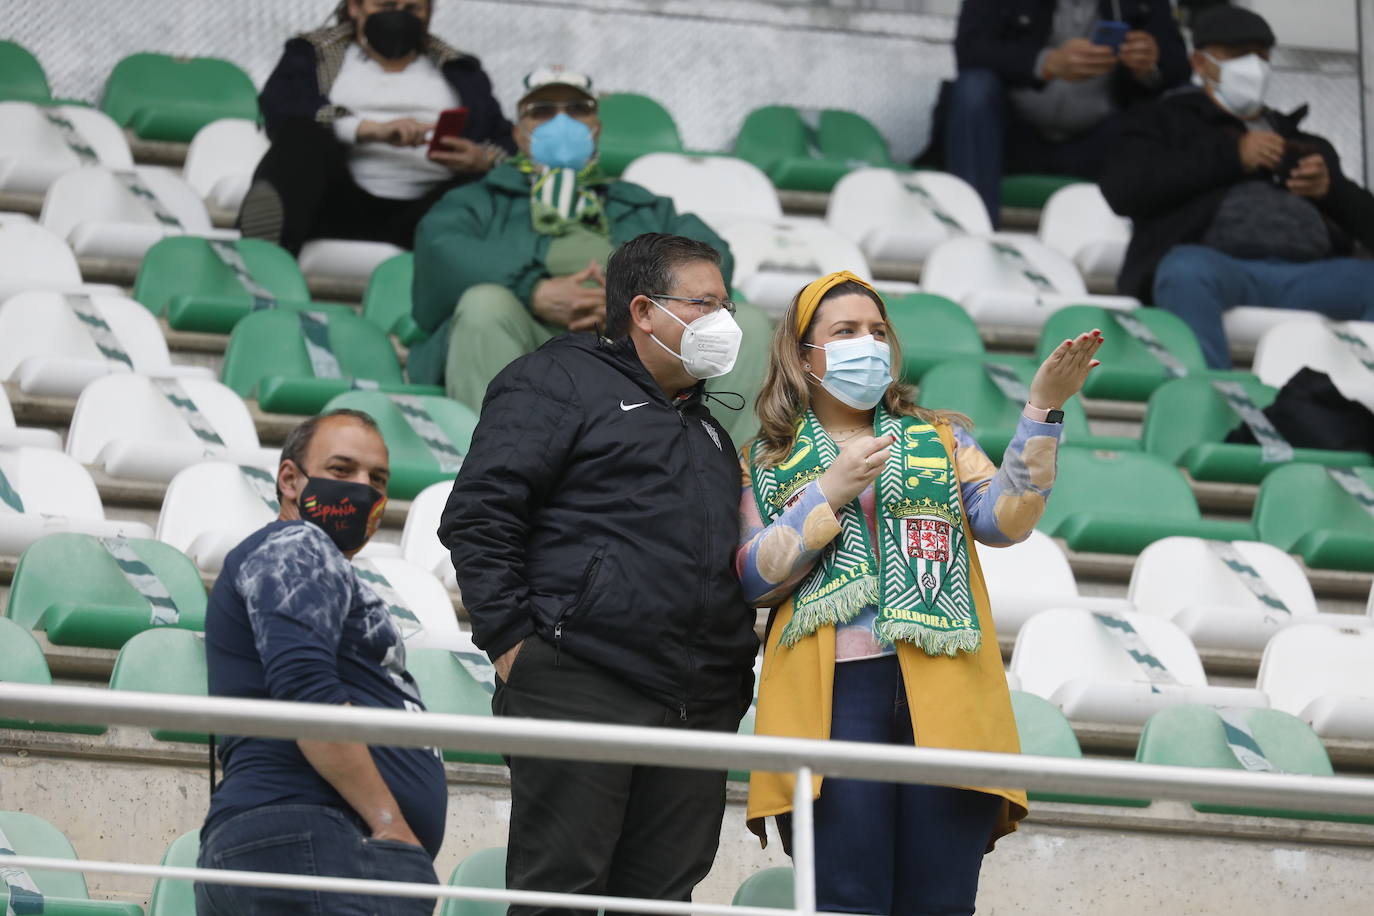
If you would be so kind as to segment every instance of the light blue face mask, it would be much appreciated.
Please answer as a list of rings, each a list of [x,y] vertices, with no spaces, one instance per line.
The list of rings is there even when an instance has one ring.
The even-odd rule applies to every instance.
[[[549,168],[569,168],[579,171],[590,161],[595,152],[595,141],[591,129],[585,124],[560,111],[557,116],[535,128],[531,133],[530,158]]]
[[[871,334],[855,339],[829,341],[825,346],[805,345],[812,348],[825,350],[826,356],[826,369],[824,379],[808,373],[819,382],[824,389],[842,403],[859,410],[873,409],[882,399],[893,380],[891,374],[891,351],[888,343],[876,340]]]

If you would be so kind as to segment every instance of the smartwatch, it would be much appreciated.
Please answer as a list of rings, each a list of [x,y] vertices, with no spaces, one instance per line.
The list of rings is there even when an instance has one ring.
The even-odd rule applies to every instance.
[[[1062,424],[1064,419],[1064,412],[1060,409],[1052,409],[1040,408],[1032,406],[1028,403],[1023,410],[1023,416],[1034,421],[1044,423],[1055,423]]]

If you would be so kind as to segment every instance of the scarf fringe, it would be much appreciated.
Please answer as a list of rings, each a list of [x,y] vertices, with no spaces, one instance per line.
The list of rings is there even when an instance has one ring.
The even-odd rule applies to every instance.
[[[851,622],[865,606],[876,603],[880,598],[880,585],[876,576],[867,576],[854,581],[802,609],[794,609],[793,615],[780,635],[782,645],[790,647],[816,632],[820,627],[828,625],[837,626]]]
[[[956,656],[960,652],[976,653],[981,647],[981,631],[974,629],[963,629],[948,631],[935,630],[922,624],[895,620],[879,620],[875,626],[875,636],[885,644],[894,644],[898,640],[910,642],[917,645],[928,655]]]

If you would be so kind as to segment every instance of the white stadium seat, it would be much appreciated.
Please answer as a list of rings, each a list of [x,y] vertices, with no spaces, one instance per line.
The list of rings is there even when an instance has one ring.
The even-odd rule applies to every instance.
[[[47,290],[122,293],[117,287],[84,284],[77,261],[71,249],[62,237],[34,222],[21,220],[0,220],[0,301],[18,293],[33,290]]]
[[[333,239],[316,239],[308,242],[303,246],[298,261],[302,273],[308,278],[326,277],[336,281],[365,284],[378,265],[396,255],[404,253],[399,247],[385,242],[360,241]]]
[[[1265,649],[1258,676],[1258,686],[1268,694],[1274,707],[1303,719],[1322,737],[1374,740],[1374,630],[1333,627],[1321,624],[1299,624],[1287,628],[1276,634]]]
[[[118,169],[131,169],[134,165],[127,141],[121,128],[105,113],[93,108],[70,105],[42,107],[26,102],[0,102],[0,191],[8,193],[42,195],[56,179],[65,173],[92,163],[84,160],[69,146],[63,130],[49,120],[49,115],[68,122],[76,133],[76,140],[90,150],[100,165]]]
[[[1123,599],[1106,597],[1081,596],[1068,558],[1051,536],[1034,529],[1026,541],[1006,547],[991,547],[977,543],[976,550],[988,589],[991,608],[999,636],[1015,636],[1028,619],[1041,611],[1058,607],[1074,607],[1113,611],[1132,610],[1131,602]]]
[[[1287,322],[1268,329],[1258,343],[1252,370],[1267,385],[1281,387],[1302,368],[1309,367],[1329,375],[1334,385],[1348,398],[1359,401],[1374,411],[1374,373],[1366,368],[1350,347],[1334,335],[1333,327],[1338,328],[1363,340],[1370,349],[1374,349],[1374,322],[1341,322],[1330,325],[1324,322],[1301,320]],[[1286,315],[1282,310],[1271,310]]]
[[[442,512],[453,487],[452,482],[447,481],[429,485],[414,498],[407,514],[401,538],[401,553],[408,560],[435,575],[451,590],[457,590],[456,578],[449,553],[439,541],[436,534]]]
[[[1120,270],[1132,232],[1131,222],[1113,212],[1096,184],[1084,182],[1065,186],[1054,193],[1048,200],[1042,212],[1039,227],[1039,237],[1044,244],[1070,259],[1084,277],[1114,279]]]
[[[765,173],[745,160],[722,156],[689,156],[684,154],[660,152],[639,156],[624,170],[623,180],[639,185],[658,195],[670,198],[678,212],[695,214],[717,230],[735,220],[744,219],[780,220],[784,216],[775,189]]]
[[[760,220],[741,220],[731,222],[720,230],[722,237],[729,243],[734,259],[733,286],[740,291],[747,301],[762,308],[775,317],[782,315],[796,293],[810,281],[834,271],[847,270],[868,281],[872,279],[866,260],[856,246],[822,223],[806,223]]]
[[[1114,633],[1088,610],[1063,608],[1044,611],[1027,621],[1019,633],[1009,669],[1021,678],[1022,689],[1054,702],[1073,720],[1140,725],[1162,707],[1191,703],[1222,706],[1267,707],[1265,695],[1256,689],[1208,685],[1200,658],[1186,635],[1174,624],[1161,618],[1134,612],[1118,614],[1136,631],[1151,655],[1171,674],[1175,683],[1154,682]]]
[[[257,123],[246,119],[226,118],[211,122],[197,132],[188,147],[184,170],[185,180],[209,206],[222,211],[237,212],[250,185],[254,171],[270,145]]]
[[[184,468],[172,478],[166,490],[156,529],[156,537],[188,555],[202,571],[216,573],[222,568],[225,555],[247,536],[277,518],[277,514],[254,488],[237,465],[222,461],[203,461]],[[262,467],[275,481],[276,466]]]
[[[920,264],[937,244],[961,235],[985,236],[993,234],[985,206],[975,190],[959,177],[941,172],[900,173],[891,169],[861,168],[845,174],[831,192],[826,221],[839,234],[859,246],[869,261],[891,261]],[[938,217],[936,210],[957,225],[952,227]]]
[[[37,428],[23,428],[17,427],[6,390],[0,385],[0,447],[12,447],[25,446],[60,450],[62,446],[61,435],[54,430]]]
[[[1327,320],[1325,315],[1312,311],[1251,306],[1238,306],[1224,311],[1223,324],[1228,344],[1234,348],[1254,348],[1269,330],[1279,325],[1300,321],[1320,323]]]
[[[378,589],[368,576],[382,575],[401,607],[412,615],[414,620],[402,616],[396,621],[405,640],[407,649],[431,648],[453,650],[467,649],[472,641],[462,634],[454,606],[447,590],[431,573],[401,557],[379,557],[365,558],[361,556],[353,561],[367,582],[385,599],[385,589]]]
[[[17,555],[38,539],[56,532],[78,532],[100,537],[148,538],[153,534],[148,525],[138,522],[106,521],[98,491],[89,473],[76,461],[62,453],[47,449],[26,447],[0,448],[0,472],[7,486],[1,488],[16,495],[0,500],[0,555]]]
[[[25,393],[75,398],[90,381],[112,373],[136,371],[147,375],[214,378],[209,368],[172,365],[164,336],[154,316],[142,304],[122,296],[100,295],[89,297],[90,307],[105,321],[113,340],[133,365],[102,352],[90,328],[69,303],[68,294],[49,291],[37,291],[15,295],[0,304],[0,379],[16,382]]]
[[[212,380],[190,378],[175,380],[223,444],[218,446],[197,435],[179,409],[145,376],[134,374],[107,375],[90,383],[78,398],[68,436],[66,452],[84,464],[100,466],[111,476],[169,482],[180,470],[208,458],[256,467],[276,468],[280,450],[260,447],[254,422],[243,400],[227,386]]]

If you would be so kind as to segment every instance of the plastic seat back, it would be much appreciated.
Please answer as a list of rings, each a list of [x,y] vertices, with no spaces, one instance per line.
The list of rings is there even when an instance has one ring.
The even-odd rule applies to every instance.
[[[401,536],[401,551],[405,558],[445,580],[452,579],[454,575],[449,552],[439,541],[435,534],[438,529],[442,513],[452,489],[451,482],[439,482],[426,487],[412,501]]]
[[[58,289],[75,290],[81,286],[83,281],[76,258],[62,236],[38,224],[14,221],[0,221],[0,300],[21,292],[38,289]]]
[[[506,850],[504,846],[480,850],[469,854],[456,866],[449,879],[448,885],[505,890]],[[450,899],[444,902],[439,916],[505,916],[507,905],[502,902],[477,901]]]
[[[675,153],[660,152],[647,154],[636,159],[625,169],[624,180],[640,185],[656,194],[670,198],[678,212],[698,215],[718,229],[727,222],[739,219],[781,219],[783,214],[776,192],[769,178],[755,165],[743,159],[721,156],[693,156]]]
[[[412,288],[414,273],[414,256],[410,251],[391,257],[376,268],[369,279],[363,298],[362,317],[386,333],[395,334],[402,343],[412,342],[424,333],[412,318]]]
[[[235,325],[226,350],[222,373],[223,382],[244,398],[257,396],[259,383],[268,378],[316,378],[305,342],[301,316],[292,311],[265,310],[250,314]],[[360,317],[330,312],[327,322],[329,347],[337,360],[343,377],[398,385],[402,383],[401,371],[393,347],[384,333]]]
[[[669,112],[659,103],[650,97],[633,93],[609,93],[599,99],[601,130],[598,147],[598,161],[609,174],[618,175],[638,156],[655,152],[681,152],[683,147],[677,126]]]
[[[823,156],[853,165],[863,164],[884,167],[893,165],[886,140],[874,125],[861,115],[854,112],[835,109],[825,109],[820,112],[817,133],[817,144]]]
[[[361,579],[388,603],[399,598],[399,603],[391,605],[394,622],[402,635],[408,650],[426,648],[453,650],[471,643],[462,636],[451,598],[442,583],[429,571],[401,557],[366,557],[358,556],[353,561]]]
[[[180,236],[163,239],[149,249],[141,264],[132,295],[155,315],[164,315],[170,303],[178,296],[212,297],[252,306],[253,297],[230,268],[215,254],[207,240],[195,237]],[[309,302],[310,294],[306,282],[293,257],[282,248],[266,241],[254,239],[241,239],[233,243],[255,281],[270,291],[282,302]]]
[[[127,365],[102,353],[85,324],[60,292],[34,291],[16,295],[0,303],[0,379],[14,379],[25,360],[44,358],[93,362],[120,372],[129,369]],[[110,329],[119,345],[132,362],[132,371],[149,372],[169,367],[170,359],[165,338],[155,319],[137,303],[121,296],[97,295],[91,297],[91,304]]]
[[[1030,269],[1045,277],[1057,295],[1086,295],[1086,287],[1073,264],[1056,252],[1033,240],[1021,239],[959,237],[943,242],[931,251],[923,267],[921,278],[923,289],[962,303],[971,294],[985,290],[1018,292],[1033,295],[1043,290],[1026,277],[1024,271]],[[1000,252],[996,245],[1009,246],[1020,253],[1020,257]]]
[[[1255,523],[1260,539],[1284,550],[1292,552],[1299,550],[1301,541],[1317,532],[1331,531],[1374,541],[1374,518],[1332,479],[1323,467],[1307,464],[1289,464],[1272,471],[1261,484],[1254,511]],[[1352,469],[1368,484],[1374,487],[1374,473],[1367,469]]]
[[[1164,366],[1149,350],[1121,327],[1110,309],[1087,305],[1069,305],[1050,314],[1042,329],[1037,349],[1037,358],[1044,361],[1064,339],[1094,328],[1103,330],[1104,341],[1097,355],[1102,364],[1090,374],[1084,387],[1085,396],[1118,399],[1144,400],[1156,388],[1170,378]],[[1190,328],[1178,317],[1161,309],[1142,309],[1131,310],[1131,315],[1145,325],[1168,351],[1191,372],[1202,372],[1206,367],[1201,348]]]
[[[943,361],[959,358],[981,360],[986,352],[977,324],[958,304],[942,296],[928,293],[913,293],[886,302],[889,322],[900,342],[903,362],[902,379],[910,384],[918,384],[927,371]]]
[[[1067,717],[1054,704],[1039,696],[1019,690],[1011,690],[1010,695],[1022,753],[1027,755],[1082,759],[1082,752],[1072,726]],[[1067,794],[1032,790],[1028,794],[1031,801],[1042,801],[1139,807],[1147,806],[1149,801]]]
[[[0,100],[13,100],[41,104],[52,101],[51,91],[43,68],[35,56],[20,44],[6,40],[0,40]]]
[[[1161,520],[1194,521],[1200,517],[1196,500],[1187,481],[1179,471],[1166,461],[1150,454],[1123,451],[1115,452],[1065,448],[1060,451],[1053,495],[1037,528],[1054,535],[1065,520],[1079,513],[1109,512],[1113,517]]]
[[[939,172],[899,172],[889,168],[859,168],[849,172],[838,181],[831,194],[826,216],[826,221],[842,235],[859,245],[870,257],[906,261],[922,261],[937,244],[962,234],[989,235],[992,231],[985,208],[973,187],[955,176]],[[951,225],[936,215],[937,211],[955,224]]]
[[[101,107],[120,124],[133,129],[138,136],[155,140],[190,142],[198,130],[216,120],[224,118],[258,119],[257,91],[248,75],[231,62],[214,58],[179,58],[162,54],[140,53],[124,58],[114,67],[106,84]]]
[[[469,636],[464,648],[456,650],[422,648],[407,652],[407,668],[418,685],[422,701],[429,712],[481,716],[491,716],[491,683],[477,680],[473,672],[482,671],[489,675],[492,670],[487,657],[472,645]],[[449,761],[500,765],[504,762],[497,753],[460,750],[444,750],[444,758]]]
[[[245,191],[258,163],[270,145],[254,119],[224,118],[211,122],[198,130],[188,147],[184,170],[185,179],[203,199],[230,208],[242,201],[228,198],[224,195],[232,182],[239,182],[241,191]]]
[[[24,514],[100,520],[105,518],[99,493],[89,473],[80,463],[63,453],[41,448],[0,448],[0,471],[23,502]]]
[[[1128,592],[1130,600],[1143,613],[1170,619],[1185,607],[1201,605],[1231,606],[1260,609],[1265,607],[1246,585],[1243,579],[1209,548],[1207,540],[1191,537],[1167,537],[1152,543],[1142,551],[1134,566]],[[1260,574],[1266,584],[1296,617],[1317,613],[1317,606],[1311,585],[1301,565],[1288,554],[1269,544],[1253,541],[1236,541],[1231,544],[1245,561]],[[1178,588],[1178,582],[1187,582],[1187,589]]]
[[[265,502],[238,466],[226,462],[206,461],[189,466],[175,475],[167,487],[156,527],[156,538],[188,555],[201,569],[218,570],[226,552],[249,535],[277,518],[277,512]],[[275,469],[262,469],[275,478]]]
[[[133,161],[124,133],[109,117],[96,110],[73,105],[41,107],[27,102],[0,102],[0,187],[19,192],[43,193],[52,180],[63,172],[84,166],[88,162],[68,145],[62,130],[49,121],[48,116],[56,116],[69,122],[100,164],[113,168],[132,169]]]
[[[204,635],[181,629],[159,628],[141,633],[129,640],[119,652],[110,680],[110,689],[199,697],[208,696],[208,673]],[[156,740],[206,743],[207,735],[153,728],[152,735]]]
[[[764,272],[795,273],[799,280],[793,293],[818,276],[834,271],[847,270],[871,282],[871,275],[866,260],[857,247],[825,225],[763,220],[741,220],[724,227],[721,234],[731,246],[735,261],[734,284],[747,290],[748,282],[756,274]]]
[[[1013,593],[1020,599],[1038,598],[1048,603],[1057,598],[1076,599],[1079,593],[1074,573],[1066,555],[1051,537],[1043,532],[1033,530],[1025,541],[1005,547],[988,547],[977,544],[977,553],[984,578],[989,586],[990,600],[995,613],[998,603],[997,596],[999,591]]]
[[[180,228],[162,223],[147,204],[130,190],[111,170],[102,166],[84,168],[65,173],[52,184],[45,198],[39,220],[42,225],[64,238],[69,238],[77,227],[86,223],[109,223],[150,227],[166,234],[203,235],[211,231],[211,224],[203,202],[183,180],[169,170],[158,167],[136,167],[138,177],[156,196],[168,213],[180,222]]]
[[[187,916],[195,912],[194,883],[187,881],[163,878],[155,882],[147,916]],[[199,829],[180,835],[167,849],[161,861],[164,866],[188,868],[196,868],[199,851]]]
[[[741,883],[732,900],[732,906],[746,906],[785,909],[792,909],[795,904],[795,882],[793,869],[789,867],[772,867],[755,873]]]
[[[750,162],[767,172],[785,157],[808,157],[811,143],[808,129],[796,107],[774,105],[756,109],[746,116],[733,147],[734,155]]]
[[[1120,260],[1131,238],[1132,228],[1129,219],[1115,215],[1096,184],[1085,182],[1068,185],[1054,192],[1045,205],[1040,219],[1039,236],[1042,242],[1075,262],[1083,272],[1093,274],[1113,274],[1120,268]]]
[[[1263,654],[1256,685],[1268,695],[1273,707],[1296,716],[1301,716],[1312,701],[1327,695],[1374,698],[1374,685],[1368,673],[1374,668],[1374,632],[1357,629],[1340,629],[1322,624],[1302,623],[1284,628],[1271,639]]]
[[[388,447],[391,465],[390,493],[395,498],[410,499],[435,482],[448,481],[450,485],[457,470],[444,470],[434,451],[407,420],[396,402],[385,393],[369,391],[350,391],[333,397],[324,407],[324,411],[345,408],[357,409],[369,414],[376,422]],[[441,396],[416,396],[419,404],[447,438],[460,457],[469,450],[477,421],[477,415],[467,406]]]
[[[1243,422],[1226,400],[1213,386],[1210,379],[1199,377],[1185,377],[1164,382],[1151,395],[1142,428],[1141,443],[1143,449],[1174,463],[1179,463],[1190,449],[1202,444],[1222,442],[1230,431]],[[1236,378],[1260,409],[1270,406],[1278,391],[1254,379]]]
[[[0,811],[0,831],[9,842],[9,846],[17,855],[74,860],[78,857],[71,843],[61,831],[45,820],[32,814],[12,811]],[[76,871],[53,871],[31,870],[27,872],[44,896],[81,900],[90,899],[83,873]]]
[[[1374,373],[1366,368],[1348,345],[1339,340],[1325,322],[1299,320],[1276,325],[1264,333],[1257,346],[1252,370],[1264,383],[1280,389],[1300,368],[1309,367],[1328,374],[1336,386],[1345,396],[1362,402],[1374,410]],[[1374,322],[1341,322],[1335,326],[1363,340],[1367,346],[1374,347]]]

